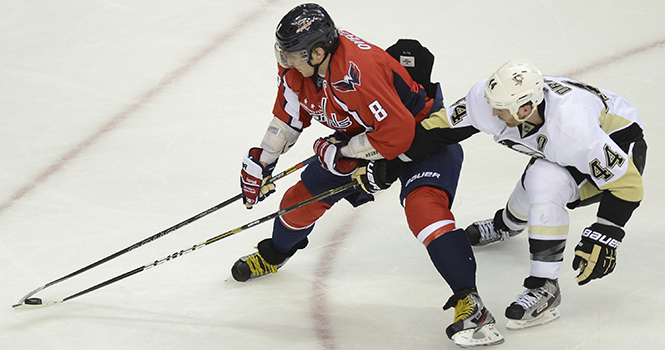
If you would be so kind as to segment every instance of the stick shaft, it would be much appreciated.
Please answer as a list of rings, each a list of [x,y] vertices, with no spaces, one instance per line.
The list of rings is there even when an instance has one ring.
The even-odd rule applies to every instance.
[[[116,282],[172,260],[176,258],[202,248],[208,245],[223,239],[280,216],[305,206],[309,204],[357,186],[357,182],[354,181],[327,191],[303,201],[253,221],[241,226],[218,235],[198,244],[192,246],[169,255],[168,256],[114,277],[84,290],[64,298],[60,301],[44,305],[45,306],[52,305],[73,299]]]
[[[21,305],[30,297],[40,291],[101,265],[133,250],[156,240],[167,235],[172,232],[181,228],[237,201],[242,198],[242,193],[204,211],[181,222],[140,241],[99,260],[77,270],[73,272],[37,288],[24,296],[14,307]],[[273,176],[268,181],[268,183],[273,183],[282,178],[314,162],[318,158],[312,155],[311,157]]]

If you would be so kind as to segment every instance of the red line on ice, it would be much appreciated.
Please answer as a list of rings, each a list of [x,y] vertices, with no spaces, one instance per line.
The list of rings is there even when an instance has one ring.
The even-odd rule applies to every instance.
[[[590,71],[601,69],[628,58],[637,55],[644,53],[648,51],[658,49],[665,44],[665,39],[660,39],[656,41],[651,43],[616,55],[610,56],[604,60],[598,61],[563,74],[565,76],[573,78],[578,75],[583,74]]]
[[[325,246],[321,255],[315,271],[315,279],[312,285],[312,296],[311,294],[312,306],[311,315],[313,319],[316,336],[323,348],[327,350],[333,350],[337,349],[335,341],[334,331],[328,310],[327,286],[326,282],[331,274],[335,270],[333,264],[339,250],[344,243],[348,235],[357,219],[357,210],[353,210],[355,211],[339,225],[331,236],[332,240],[329,244]]]
[[[243,28],[250,26],[256,21],[260,19],[260,15],[268,10],[269,6],[262,5],[261,7],[249,13],[245,17],[241,18],[229,29],[221,34],[209,45],[197,53],[184,64],[167,75],[153,87],[137,98],[99,129],[73,148],[60,157],[58,161],[53,163],[24,186],[16,191],[10,198],[0,205],[0,214],[10,208],[18,201],[46,182],[66,165],[72,162],[83,152],[107,134],[115,129],[120,123],[133,116],[144,106],[152,101],[168,88],[192,70],[212,53],[241,33]],[[279,2],[281,0],[269,0],[269,5]]]
[[[263,6],[237,21],[233,27],[219,35],[211,44],[196,54],[186,63],[169,74],[148,91],[138,97],[99,129],[62,156],[24,186],[18,190],[6,201],[0,205],[0,214],[10,208],[18,201],[46,182],[66,165],[72,162],[82,153],[125,120],[133,116],[145,105],[159,96],[162,92],[195,68],[202,61],[219,48],[239,34],[243,28],[252,24],[270,6]],[[356,217],[352,216],[345,224],[338,228],[339,232],[335,234],[336,240],[330,243],[324,250],[317,265],[316,278],[312,288],[312,315],[317,338],[323,347],[328,350],[336,349],[333,330],[327,304],[326,282],[333,270],[333,262],[341,245],[345,240]],[[663,40],[658,41],[605,59],[574,70],[564,75],[573,76],[605,67],[632,56],[640,54],[650,50],[658,48],[664,44]],[[268,3],[276,3],[280,0],[272,0]]]

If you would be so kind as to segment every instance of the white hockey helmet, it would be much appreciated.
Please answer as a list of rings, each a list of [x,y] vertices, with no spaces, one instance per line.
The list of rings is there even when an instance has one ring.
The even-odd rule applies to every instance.
[[[508,109],[514,118],[521,122],[529,118],[518,118],[517,113],[520,107],[529,102],[535,107],[543,101],[544,95],[543,91],[544,81],[542,74],[531,62],[523,59],[518,59],[507,62],[494,73],[487,81],[484,87],[485,96],[489,104],[496,109]]]

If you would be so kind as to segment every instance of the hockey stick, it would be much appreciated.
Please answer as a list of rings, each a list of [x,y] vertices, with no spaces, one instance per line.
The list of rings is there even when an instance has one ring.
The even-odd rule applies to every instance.
[[[112,278],[79,292],[62,299],[43,304],[41,299],[37,298],[31,298],[29,302],[23,301],[23,302],[12,306],[16,309],[30,309],[50,306],[62,303],[106,286],[164,263],[220,240],[233,235],[257,225],[273,219],[312,203],[357,186],[358,182],[355,179],[351,182],[346,184],[329,190],[287,208],[283,209],[221,234],[200,243],[179,251],[157,260]]]
[[[26,301],[37,302],[37,298],[31,301],[30,297],[38,292],[43,290],[53,285],[57,284],[91,269],[105,263],[139,247],[156,240],[164,236],[220,209],[242,198],[242,193],[241,193],[221,203],[185,220],[158,233],[95,262],[86,266],[67,275],[48,283],[32,291],[19,300],[19,301],[14,307],[25,305]],[[308,165],[317,160],[317,156],[315,155],[271,177],[266,184],[271,184],[280,179]]]

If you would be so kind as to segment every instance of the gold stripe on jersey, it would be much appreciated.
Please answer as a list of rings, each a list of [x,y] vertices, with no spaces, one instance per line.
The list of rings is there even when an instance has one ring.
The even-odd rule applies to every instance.
[[[430,114],[428,118],[424,119],[421,124],[426,130],[430,130],[438,128],[452,128],[448,120],[446,110],[445,108],[442,108],[438,111]]]
[[[600,187],[601,190],[607,190],[611,191],[613,195],[623,200],[631,202],[637,202],[643,200],[643,189],[642,178],[635,165],[631,156],[626,173],[618,179],[606,185]]]
[[[607,113],[607,109],[603,109],[599,118],[600,125],[603,130],[608,135],[617,130],[624,128],[632,123],[632,122],[620,116],[615,114]]]
[[[580,198],[582,201],[590,198],[602,192],[592,183],[591,182],[587,182],[579,188]]]
[[[551,236],[549,237],[556,236],[563,237],[567,236],[569,229],[569,225],[561,226],[549,226],[529,225],[528,232],[530,236]]]

